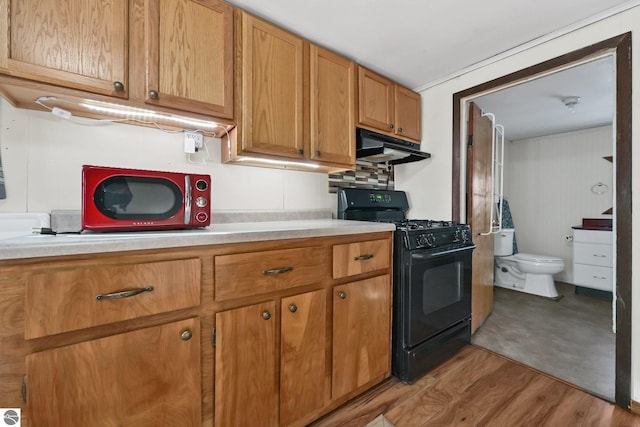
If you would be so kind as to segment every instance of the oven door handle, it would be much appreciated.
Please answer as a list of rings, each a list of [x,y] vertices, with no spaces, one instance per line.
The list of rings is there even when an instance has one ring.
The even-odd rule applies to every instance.
[[[422,260],[447,255],[460,253],[466,251],[471,251],[476,248],[475,243],[474,245],[457,248],[448,250],[435,252],[433,251],[426,252],[422,251],[415,251],[411,253],[411,259],[417,259]]]

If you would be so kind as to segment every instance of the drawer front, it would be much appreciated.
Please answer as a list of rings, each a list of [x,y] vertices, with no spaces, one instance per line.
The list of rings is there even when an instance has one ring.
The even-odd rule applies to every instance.
[[[595,230],[583,230],[573,229],[573,242],[593,243],[597,243],[613,245],[613,231]]]
[[[29,339],[96,326],[139,317],[197,306],[200,304],[200,291],[201,271],[200,258],[183,260],[165,261],[121,266],[75,269],[34,274],[28,278],[25,293],[25,338]]]
[[[613,246],[604,244],[574,243],[574,262],[576,263],[600,266],[609,267],[613,267]]]
[[[320,282],[326,277],[328,268],[326,247],[305,247],[301,248],[215,256],[215,298],[220,301],[243,297]]]
[[[608,267],[590,266],[591,265],[574,264],[574,284],[576,285],[607,291],[613,291],[613,269]]]
[[[358,242],[333,246],[333,278],[335,279],[387,268],[390,266],[390,241],[386,239],[372,241]]]

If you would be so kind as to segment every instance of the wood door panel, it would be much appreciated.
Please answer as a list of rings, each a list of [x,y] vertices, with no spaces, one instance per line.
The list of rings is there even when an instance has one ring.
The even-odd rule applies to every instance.
[[[303,128],[304,120],[303,114],[304,90],[303,66],[304,40],[242,11],[242,74],[243,98],[242,102],[243,114],[243,150],[298,158],[302,157],[299,150],[304,150]]]
[[[281,304],[282,321],[281,328],[281,363],[280,396],[280,425],[290,425],[307,415],[318,410],[324,406],[326,395],[325,389],[326,369],[326,293],[324,289],[282,299]]]
[[[199,320],[194,318],[32,354],[26,358],[28,415],[33,426],[65,427],[71,424],[81,426],[195,426],[201,424],[200,332]],[[180,336],[185,330],[191,331],[192,339],[184,341]]]
[[[199,258],[189,259],[93,268],[70,269],[34,274],[28,277],[25,290],[25,338],[29,339],[121,321],[200,305],[201,264]],[[107,299],[97,299],[98,295],[145,288],[150,286],[154,289],[127,298]]]
[[[216,313],[215,401],[215,423],[216,427],[239,426],[254,426],[258,421],[261,426],[277,426],[278,400],[278,382],[276,370],[276,302],[270,301],[238,309]]]
[[[385,375],[390,369],[390,339],[391,279],[389,274],[365,280],[334,287],[333,294],[333,358],[332,381],[332,399],[336,399],[353,391],[377,377]]]
[[[358,66],[358,105],[359,123],[373,127],[386,132],[392,131],[394,108],[394,84],[386,78],[363,67]]]
[[[490,212],[492,200],[493,180],[491,173],[493,160],[492,145],[493,128],[491,121],[486,117],[482,117],[481,109],[471,102],[469,113],[469,131],[472,141],[469,158],[469,184],[468,192],[470,199],[467,219],[472,229],[473,240],[476,245],[472,258],[472,334],[484,322],[493,309],[493,291],[494,239],[492,234],[486,235],[481,235],[491,230],[491,221]]]
[[[45,2],[38,0],[9,0],[2,11],[0,27],[8,30],[9,42],[0,47],[0,67],[11,75],[112,96],[127,97],[128,85],[128,2],[124,0],[107,0],[100,2],[88,0],[76,0],[61,2]],[[116,91],[113,84],[117,81],[124,84],[124,90]]]
[[[233,117],[233,8],[226,3],[216,0],[148,0],[145,5],[145,40],[147,56],[146,61],[147,77],[145,102],[188,111],[228,118]],[[152,98],[149,94],[152,90],[158,93],[158,98]]]
[[[395,131],[397,135],[409,138],[419,142],[421,139],[421,95],[401,86],[396,85],[395,96]]]
[[[310,50],[310,128],[311,132],[310,147],[310,159],[343,164],[352,168],[355,164],[355,63],[318,46],[311,45]]]

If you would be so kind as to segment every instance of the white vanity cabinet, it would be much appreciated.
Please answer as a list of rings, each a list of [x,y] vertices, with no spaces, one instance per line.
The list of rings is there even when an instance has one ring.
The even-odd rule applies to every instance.
[[[573,283],[577,286],[612,292],[614,280],[613,265],[613,233],[609,230],[595,230],[573,229],[573,260],[574,276]]]

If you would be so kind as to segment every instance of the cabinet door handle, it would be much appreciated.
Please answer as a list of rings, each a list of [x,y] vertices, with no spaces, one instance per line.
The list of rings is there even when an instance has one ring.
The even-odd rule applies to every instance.
[[[394,129],[394,124],[390,124],[389,127],[389,129]]]
[[[401,128],[398,128],[398,132],[400,133],[403,132],[403,128],[399,127]]]
[[[154,99],[158,99],[159,97],[159,93],[155,90],[150,90],[148,93],[149,98]]]
[[[347,295],[347,293],[343,291],[341,291],[338,293],[338,297],[341,299],[346,299]]]
[[[315,155],[316,157],[320,157],[321,156],[321,152],[319,151],[315,151]]]
[[[354,261],[362,261],[372,259],[374,256],[374,254],[365,254],[367,255],[362,255],[354,257]]]
[[[298,153],[299,155],[303,155],[304,153],[304,149],[298,149]]]
[[[288,306],[290,312],[293,313],[297,312],[298,308],[296,304],[290,304],[289,307]]]
[[[113,293],[103,294],[99,294],[95,296],[98,301],[105,299],[119,299],[131,297],[140,294],[144,292],[150,292],[154,290],[154,286],[147,286],[147,287],[128,290]]]
[[[187,341],[191,339],[193,334],[192,335],[192,331],[188,330],[186,330],[181,333],[181,338],[183,341]]]
[[[115,90],[118,91],[123,91],[124,89],[124,84],[122,82],[116,81],[113,84]]]
[[[290,266],[288,267],[277,269],[273,269],[265,270],[261,273],[264,275],[274,275],[286,273],[290,272],[294,270],[294,266]]]
[[[263,319],[265,320],[269,320],[271,317],[271,313],[268,311],[264,311],[262,314]]]

